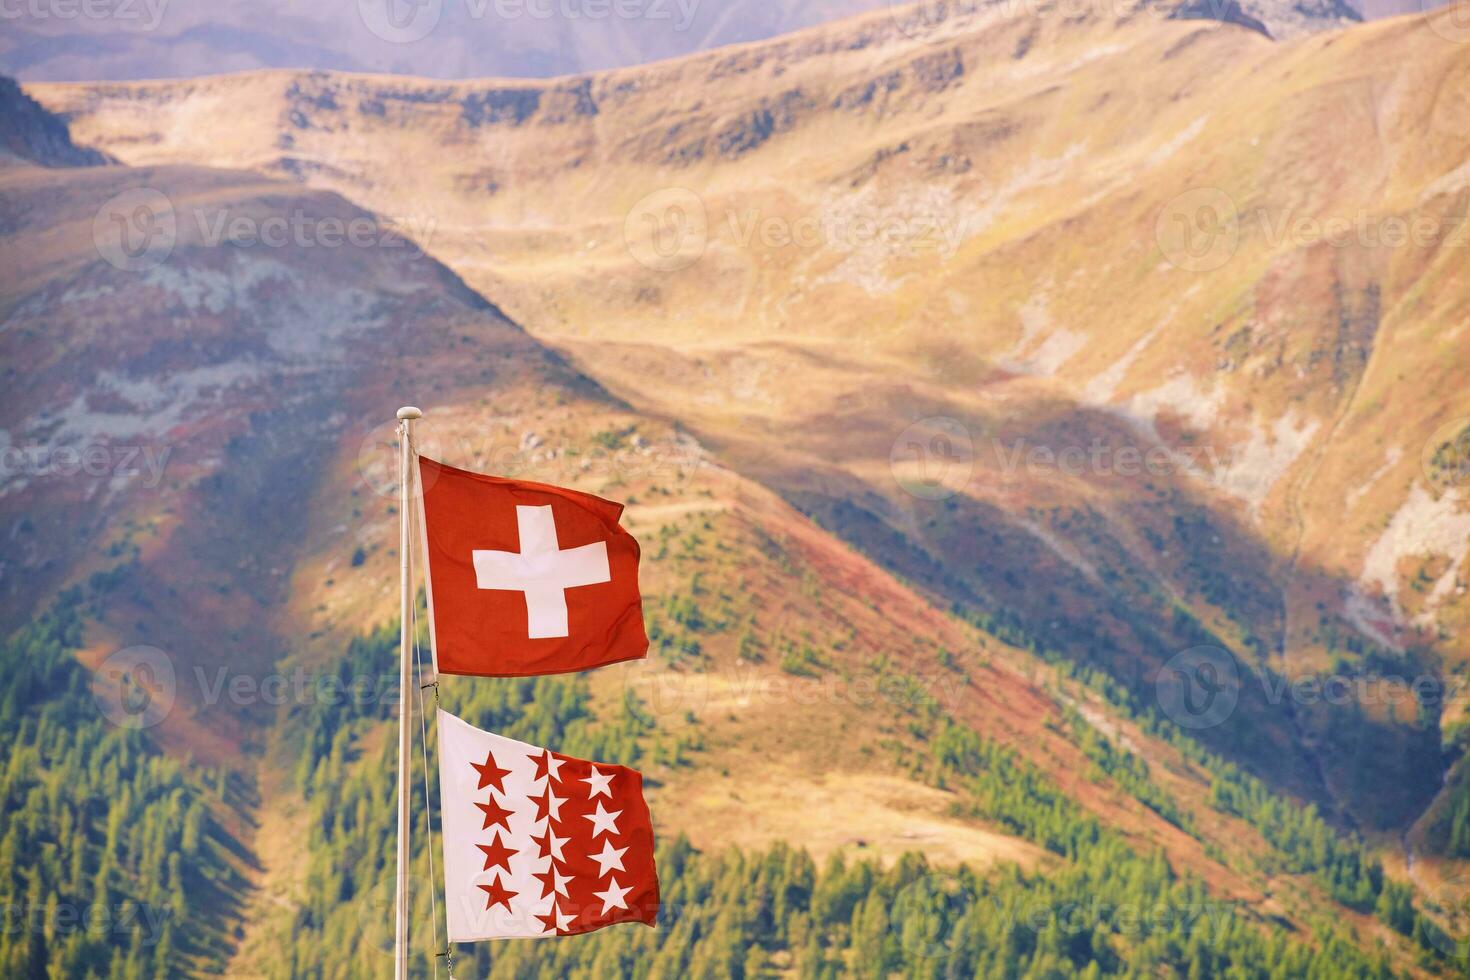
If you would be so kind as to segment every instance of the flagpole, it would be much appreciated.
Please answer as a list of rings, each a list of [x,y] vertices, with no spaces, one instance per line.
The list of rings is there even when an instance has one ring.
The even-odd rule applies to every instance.
[[[413,583],[410,577],[410,508],[413,471],[413,422],[422,417],[422,412],[413,406],[398,409],[400,453],[400,566],[401,588],[399,743],[398,774],[398,825],[395,900],[395,980],[407,980],[409,915],[407,885],[409,866],[409,771],[411,755],[411,731],[409,726],[411,673]]]

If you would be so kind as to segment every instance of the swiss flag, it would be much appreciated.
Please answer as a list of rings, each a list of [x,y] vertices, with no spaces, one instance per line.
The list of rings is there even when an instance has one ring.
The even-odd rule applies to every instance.
[[[439,673],[484,676],[526,676],[580,671],[646,656],[648,646],[638,581],[640,550],[637,541],[618,524],[623,505],[568,489],[477,474],[418,457],[418,466],[431,638]]]
[[[642,774],[628,768],[578,759],[486,732],[441,709],[438,720],[443,854],[449,942],[471,942],[489,939],[554,937],[587,933],[621,921],[655,925],[659,904],[652,825],[642,793]]]

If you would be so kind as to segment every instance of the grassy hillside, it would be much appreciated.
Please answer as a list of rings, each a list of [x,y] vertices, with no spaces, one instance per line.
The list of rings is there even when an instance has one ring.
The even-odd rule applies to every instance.
[[[1457,245],[1469,193],[1470,73],[1434,14],[1276,43],[1243,26],[1163,18],[1154,6],[1062,13],[954,8],[911,23],[888,13],[645,68],[543,82],[461,83],[277,71],[173,82],[27,87],[119,165],[45,169],[9,159],[0,168],[2,444],[42,455],[0,487],[7,550],[0,590],[11,696],[0,720],[17,745],[3,805],[10,894],[42,909],[100,887],[109,907],[174,910],[175,930],[144,949],[137,927],[96,938],[41,928],[3,947],[7,970],[85,975],[372,976],[385,967],[398,557],[392,409],[422,404],[424,452],[454,465],[575,487],[629,502],[627,525],[644,545],[649,661],[550,683],[445,680],[440,696],[473,722],[646,771],[671,909],[662,929],[460,951],[465,975],[1428,975],[1464,970],[1459,877],[1470,848],[1459,738],[1470,526],[1459,491],[1467,296]],[[157,703],[158,678],[121,690],[114,655],[146,644],[173,670],[167,706],[144,732],[118,732],[83,686]],[[1230,709],[1200,724],[1176,681],[1209,678]],[[55,461],[101,450],[102,473]],[[1435,233],[1392,246],[1398,225]],[[320,697],[360,681],[364,700]]]
[[[639,410],[681,421],[724,459],[935,599],[1005,629],[1012,640],[1101,666],[1142,694],[1172,655],[1203,644],[1229,651],[1246,677],[1230,727],[1200,735],[1294,797],[1318,803],[1339,821],[1396,836],[1423,814],[1443,785],[1439,723],[1456,724],[1461,704],[1438,697],[1461,677],[1469,529],[1453,478],[1455,422],[1470,411],[1452,365],[1464,360],[1466,294],[1460,270],[1469,79],[1441,12],[1276,43],[1239,26],[1164,19],[1150,6],[1081,15],[957,7],[909,23],[888,13],[654,66],[541,83],[452,82],[273,72],[173,83],[34,87],[91,142],[134,163],[184,160],[257,169],[338,191],[420,228],[434,254]],[[928,437],[934,419],[952,419],[957,471],[938,499],[910,493]],[[1425,695],[1328,705],[1271,691],[1330,677]],[[229,111],[229,131],[188,123]]]

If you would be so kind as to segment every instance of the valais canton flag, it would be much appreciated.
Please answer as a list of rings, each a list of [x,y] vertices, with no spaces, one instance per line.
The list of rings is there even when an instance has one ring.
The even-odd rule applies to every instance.
[[[503,938],[536,938],[582,934],[622,921],[655,925],[659,904],[652,826],[641,788],[643,779],[636,770],[572,758],[483,731],[442,710],[438,717],[443,852],[448,938],[451,943]]]
[[[618,523],[623,505],[572,490],[475,474],[419,456],[418,460],[431,640],[439,673],[484,676],[527,676],[579,671],[644,657],[648,649],[638,581],[640,546]]]

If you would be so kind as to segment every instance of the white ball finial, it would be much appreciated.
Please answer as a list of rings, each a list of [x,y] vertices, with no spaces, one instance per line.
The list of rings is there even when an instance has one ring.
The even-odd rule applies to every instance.
[[[402,421],[407,420],[416,420],[422,418],[423,414],[421,410],[416,407],[409,406],[400,408],[397,413],[397,418]]]

